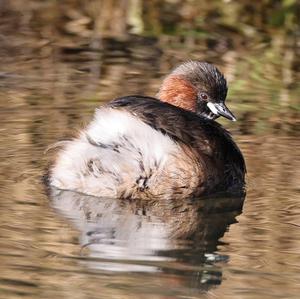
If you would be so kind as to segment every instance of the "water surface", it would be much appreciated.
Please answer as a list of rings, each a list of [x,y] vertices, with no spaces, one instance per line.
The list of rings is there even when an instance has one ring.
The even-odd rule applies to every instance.
[[[98,37],[79,35],[54,35],[57,40],[48,42],[44,36],[50,36],[46,23],[38,19],[28,29],[23,18],[25,28],[17,33],[7,25],[0,27],[5,37],[2,41],[0,79],[0,216],[0,298],[189,298],[300,298],[300,204],[299,185],[300,173],[299,142],[298,75],[292,45],[282,46],[280,53],[259,43],[253,46],[220,50],[220,45],[209,49],[201,38],[179,40],[175,38],[163,36],[159,38],[140,36],[103,38],[98,45]],[[55,153],[44,153],[48,146],[61,139],[68,138],[89,121],[96,107],[117,96],[131,94],[155,95],[163,77],[176,63],[191,58],[212,61],[222,69],[229,81],[228,105],[240,120],[236,123],[222,122],[231,132],[244,154],[248,168],[246,196],[237,198],[221,197],[182,202],[152,202],[142,203],[90,197],[74,193],[46,189],[41,179]],[[6,17],[16,17],[14,9]]]

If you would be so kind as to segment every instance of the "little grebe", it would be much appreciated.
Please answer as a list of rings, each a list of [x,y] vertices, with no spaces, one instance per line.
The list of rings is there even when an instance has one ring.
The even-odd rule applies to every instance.
[[[190,61],[179,66],[164,79],[156,98],[140,96],[128,96],[119,98],[97,109],[93,120],[78,138],[63,143],[63,147],[50,170],[49,183],[57,188],[76,191],[95,196],[119,198],[159,199],[195,197],[212,193],[244,188],[246,167],[242,154],[228,132],[214,120],[220,116],[236,121],[235,117],[224,104],[227,93],[227,84],[225,78],[215,66],[204,62]]]

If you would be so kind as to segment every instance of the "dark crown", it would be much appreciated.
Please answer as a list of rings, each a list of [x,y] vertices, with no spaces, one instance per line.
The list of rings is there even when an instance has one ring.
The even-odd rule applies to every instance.
[[[228,89],[226,80],[221,72],[213,65],[205,62],[193,61],[189,61],[182,64],[173,70],[172,75],[178,75],[182,77],[191,83],[195,87],[200,90],[203,90],[211,94],[212,98],[218,101],[225,101]]]

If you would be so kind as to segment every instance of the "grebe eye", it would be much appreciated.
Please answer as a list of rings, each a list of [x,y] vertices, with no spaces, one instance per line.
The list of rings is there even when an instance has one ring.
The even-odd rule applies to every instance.
[[[200,95],[201,99],[206,100],[208,99],[208,95],[204,93],[201,93]]]

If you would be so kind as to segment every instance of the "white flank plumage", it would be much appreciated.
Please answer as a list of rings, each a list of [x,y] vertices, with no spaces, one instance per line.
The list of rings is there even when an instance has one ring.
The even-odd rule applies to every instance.
[[[101,108],[96,111],[94,119],[88,127],[82,132],[78,138],[67,143],[63,150],[59,153],[50,175],[50,184],[61,189],[73,190],[96,196],[118,197],[121,193],[123,197],[130,196],[134,188],[147,188],[159,178],[167,162],[172,156],[180,154],[180,146],[167,136],[149,126],[127,111],[110,108]],[[136,187],[132,186],[136,183]]]

